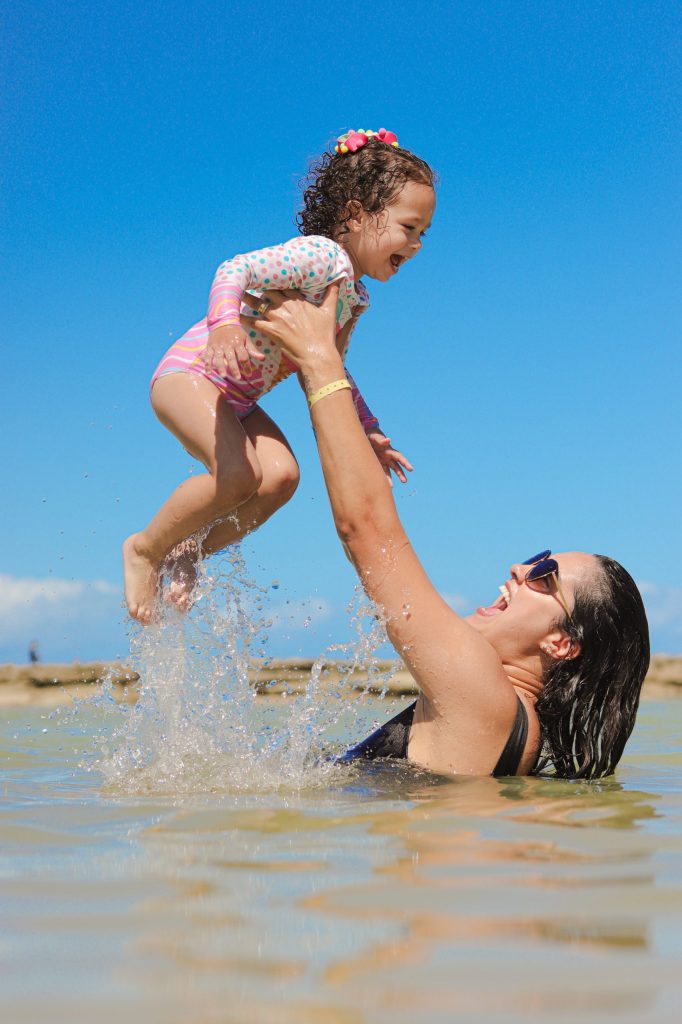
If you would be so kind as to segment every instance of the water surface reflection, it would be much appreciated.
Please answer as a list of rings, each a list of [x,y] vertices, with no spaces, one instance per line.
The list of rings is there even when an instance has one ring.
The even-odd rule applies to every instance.
[[[82,725],[42,732],[43,720],[37,711],[27,732],[26,712],[6,714],[2,738],[3,778],[0,946],[4,962],[3,999],[8,1020],[91,1020],[167,1021],[400,1024],[462,1020],[671,1021],[681,994],[679,966],[682,918],[680,754],[682,703],[646,702],[617,779],[595,784],[538,780],[442,780],[394,766],[335,772],[326,789],[209,791],[177,795],[117,793],[80,767],[86,737],[102,725],[83,716]]]

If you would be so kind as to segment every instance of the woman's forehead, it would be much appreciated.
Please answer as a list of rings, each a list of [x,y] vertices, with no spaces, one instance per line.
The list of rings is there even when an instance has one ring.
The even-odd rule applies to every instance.
[[[591,575],[597,570],[597,564],[595,556],[586,552],[574,551],[553,553],[552,556],[557,562],[562,575],[567,576],[572,576],[577,579]]]

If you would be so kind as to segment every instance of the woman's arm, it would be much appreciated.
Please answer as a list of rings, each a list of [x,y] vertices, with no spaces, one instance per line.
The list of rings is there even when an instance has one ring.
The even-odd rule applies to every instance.
[[[447,605],[428,578],[399,520],[391,489],[358,420],[348,388],[316,402],[311,411],[321,462],[337,531],[348,551],[369,597],[384,610],[389,638],[409,668],[427,701],[426,717],[439,722],[448,744],[460,749],[451,766],[453,771],[491,771],[513,723],[516,707],[515,694],[494,649]],[[332,287],[322,307],[315,307],[293,295],[275,297],[266,318],[256,324],[276,338],[290,357],[298,363],[308,396],[330,382],[344,377],[343,363],[334,343],[333,316],[336,298]]]

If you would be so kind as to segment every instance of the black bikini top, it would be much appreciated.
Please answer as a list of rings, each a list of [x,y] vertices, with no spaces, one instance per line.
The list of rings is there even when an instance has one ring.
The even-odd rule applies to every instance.
[[[379,758],[406,759],[410,731],[413,721],[416,705],[415,701],[361,742],[347,751],[338,760],[343,763],[359,759],[373,760]],[[515,721],[505,746],[492,773],[493,776],[512,776],[516,774],[525,748],[528,732],[528,717],[524,704],[517,695],[517,707]]]

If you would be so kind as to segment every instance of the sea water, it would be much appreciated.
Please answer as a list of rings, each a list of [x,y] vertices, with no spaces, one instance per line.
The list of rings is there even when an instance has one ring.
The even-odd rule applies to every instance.
[[[325,786],[336,769],[333,755],[339,746],[337,736],[341,720],[352,738],[359,704],[349,699],[348,680],[359,666],[368,674],[375,690],[381,681],[375,652],[387,640],[382,618],[358,588],[348,609],[354,640],[329,646],[314,663],[304,692],[275,700],[260,700],[248,677],[254,662],[268,667],[268,588],[255,582],[248,572],[240,547],[235,545],[222,555],[200,562],[192,609],[185,616],[161,600],[156,623],[132,629],[130,665],[140,675],[140,697],[134,705],[113,701],[112,684],[105,685],[99,702],[116,724],[94,744],[101,756],[93,756],[89,766],[100,773],[109,785],[127,792],[186,793]],[[329,662],[343,657],[344,668],[335,686],[330,685]]]
[[[196,609],[185,621],[168,614],[157,627],[134,634],[134,655],[143,680],[139,703],[122,708],[110,690],[71,709],[3,708],[0,718],[0,977],[3,1024],[115,1024],[394,1024],[463,1022],[662,1024],[678,1020],[682,991],[682,702],[673,695],[646,697],[616,776],[594,784],[531,779],[439,779],[396,764],[343,768],[325,758],[328,752],[356,740],[390,712],[386,701],[369,695],[348,705],[315,674],[305,695],[279,700],[255,697],[245,675],[249,656],[264,656],[268,601],[235,555],[220,567],[205,563]],[[370,636],[377,623],[370,608],[356,605],[360,632]],[[355,651],[371,650],[380,633],[355,642]]]

